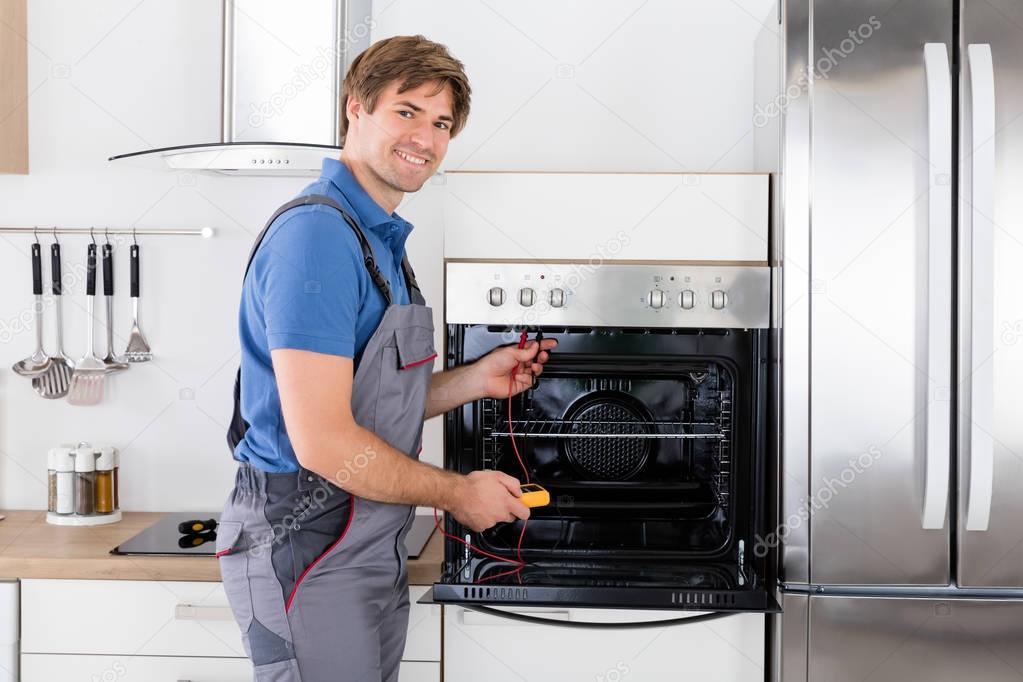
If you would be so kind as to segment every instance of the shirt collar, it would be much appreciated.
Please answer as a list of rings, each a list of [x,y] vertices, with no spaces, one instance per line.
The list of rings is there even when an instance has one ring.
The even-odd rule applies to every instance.
[[[364,189],[347,166],[338,158],[324,158],[322,165],[322,177],[331,181],[350,203],[362,227],[374,231],[384,238],[397,236],[402,244],[413,226],[395,213],[388,215]]]

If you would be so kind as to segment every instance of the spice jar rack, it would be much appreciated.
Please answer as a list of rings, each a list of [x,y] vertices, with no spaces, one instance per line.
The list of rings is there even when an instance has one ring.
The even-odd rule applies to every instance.
[[[47,522],[51,524],[81,526],[115,523],[121,520],[118,489],[119,469],[119,452],[112,446],[95,447],[87,443],[79,443],[76,447],[64,446],[53,448],[48,451],[48,505]]]

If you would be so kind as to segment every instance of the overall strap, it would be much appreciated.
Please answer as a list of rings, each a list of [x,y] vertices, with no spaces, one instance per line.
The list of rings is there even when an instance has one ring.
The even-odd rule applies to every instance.
[[[410,303],[418,305],[425,305],[425,299],[416,280],[415,275],[408,260],[407,255],[404,255],[402,262],[402,269],[408,290]]]
[[[296,198],[278,208],[258,235],[250,252],[245,271],[246,275],[257,251],[271,225],[280,215],[293,208],[306,205],[324,205],[329,206],[340,212],[345,221],[354,232],[359,242],[365,266],[371,278],[383,296],[387,305],[392,305],[393,299],[389,284],[380,271],[376,263],[372,248],[362,230],[355,219],[339,204],[328,196],[312,194]]]

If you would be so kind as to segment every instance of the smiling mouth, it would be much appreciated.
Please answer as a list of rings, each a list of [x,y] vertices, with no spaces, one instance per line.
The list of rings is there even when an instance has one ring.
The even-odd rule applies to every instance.
[[[407,153],[396,149],[394,152],[400,159],[413,166],[421,169],[427,165],[427,159]]]

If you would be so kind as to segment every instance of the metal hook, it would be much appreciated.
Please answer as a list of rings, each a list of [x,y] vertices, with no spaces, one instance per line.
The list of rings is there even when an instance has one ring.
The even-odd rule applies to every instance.
[[[132,232],[133,242],[136,247],[138,245],[137,240],[137,229],[134,225],[132,228]]]
[[[94,232],[94,227],[90,225],[89,231],[90,237],[92,241],[92,244],[95,245],[96,243]]]
[[[33,234],[35,239],[35,243],[39,245],[38,232],[38,226],[33,226]]]
[[[106,244],[110,245],[109,244],[109,227],[105,227],[104,230],[105,240]]]
[[[57,227],[53,226],[52,230],[54,242],[55,244],[59,244],[59,241],[57,235]]]

